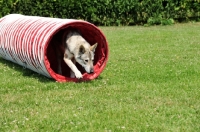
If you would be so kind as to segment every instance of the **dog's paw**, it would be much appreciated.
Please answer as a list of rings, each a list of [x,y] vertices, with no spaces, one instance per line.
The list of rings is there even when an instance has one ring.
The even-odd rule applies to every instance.
[[[81,72],[79,71],[75,73],[76,78],[80,79],[83,78]]]

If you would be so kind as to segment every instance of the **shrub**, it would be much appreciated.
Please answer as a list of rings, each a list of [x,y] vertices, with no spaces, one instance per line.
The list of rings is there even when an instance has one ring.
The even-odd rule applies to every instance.
[[[97,25],[125,25],[142,24],[146,24],[150,25],[159,24],[166,25],[174,23],[174,20],[181,21],[196,20],[200,20],[200,1],[198,0],[188,1],[190,0],[83,0],[23,0],[0,0],[0,9],[1,7],[0,17],[1,17],[7,14],[14,13],[18,13],[28,15],[32,15],[50,17],[66,18],[81,19],[91,22]]]

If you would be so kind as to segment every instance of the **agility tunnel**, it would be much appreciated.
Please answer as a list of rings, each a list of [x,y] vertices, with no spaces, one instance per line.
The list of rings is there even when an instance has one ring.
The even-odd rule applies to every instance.
[[[70,70],[68,66],[63,61],[61,67],[62,65],[62,75],[57,73],[57,61],[55,51],[52,40],[54,36],[62,30],[66,30],[69,28],[74,28],[79,30],[84,38],[92,45],[98,43],[95,53],[94,66],[94,73],[90,74],[86,73],[84,69],[80,65],[76,65],[83,75],[83,80],[92,80],[98,77],[105,67],[108,60],[108,52],[109,54],[108,44],[104,35],[99,28],[92,24],[83,20],[65,19],[54,18],[33,16],[28,16],[17,14],[10,14],[0,19],[0,57],[18,64],[24,67],[34,71],[47,77],[52,78],[58,82],[79,81],[78,79],[74,78],[70,78]]]

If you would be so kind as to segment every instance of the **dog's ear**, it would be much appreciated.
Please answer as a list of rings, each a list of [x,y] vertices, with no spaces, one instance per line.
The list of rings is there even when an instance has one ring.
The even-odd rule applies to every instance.
[[[79,54],[84,54],[85,52],[86,51],[84,46],[82,44],[79,49]]]
[[[93,44],[95,45],[90,46],[90,50],[93,52],[95,52],[96,46],[97,48],[98,43]]]

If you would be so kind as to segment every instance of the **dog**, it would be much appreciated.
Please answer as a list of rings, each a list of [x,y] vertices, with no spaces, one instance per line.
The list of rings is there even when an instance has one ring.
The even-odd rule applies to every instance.
[[[93,45],[92,46],[84,39],[79,31],[75,29],[67,29],[69,30],[64,30],[59,33],[55,35],[53,42],[54,44],[57,61],[58,65],[57,69],[57,73],[62,75],[61,62],[63,57],[64,62],[68,65],[71,70],[70,71],[70,77],[79,79],[83,78],[82,74],[81,73],[76,66],[76,62],[80,64],[85,70],[88,73],[93,73],[94,71],[93,64],[94,60],[95,50],[96,49],[98,44],[96,43]]]

